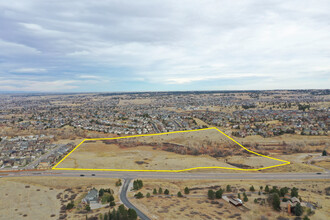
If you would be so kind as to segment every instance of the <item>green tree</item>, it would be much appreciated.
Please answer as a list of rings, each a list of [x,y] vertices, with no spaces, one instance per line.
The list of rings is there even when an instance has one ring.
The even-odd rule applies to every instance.
[[[254,203],[258,203],[257,199],[255,197],[254,202]]]
[[[165,195],[169,195],[169,190],[167,189],[165,189],[164,193]]]
[[[141,180],[137,180],[137,184],[139,189],[141,189],[143,186],[143,181]]]
[[[223,192],[222,189],[220,189],[216,191],[215,196],[217,199],[221,199],[222,197]]]
[[[142,188],[143,187],[143,183],[142,180],[136,179],[138,180],[134,180],[133,184],[133,188],[134,190],[138,190]]]
[[[250,191],[253,192],[255,191],[253,184],[250,188]]]
[[[114,207],[116,204],[114,201],[110,201],[110,207]]]
[[[259,190],[258,195],[261,195],[261,192]]]
[[[160,187],[158,191],[158,194],[162,194],[163,192],[162,188]]]
[[[229,185],[227,185],[226,190],[227,192],[231,192],[231,186]]]
[[[114,209],[113,209],[110,215],[110,220],[116,220],[117,216],[116,210]]]
[[[273,209],[279,211],[280,209],[280,198],[278,194],[276,193],[275,192],[272,196],[272,205]]]
[[[184,188],[184,193],[187,194],[191,193],[190,192],[189,188],[187,187]]]
[[[240,193],[238,193],[238,198],[241,199]]]
[[[284,197],[287,192],[288,194],[288,188],[286,187],[284,187],[280,189],[280,194],[278,194],[282,197]]]
[[[327,156],[327,152],[328,151],[324,150],[323,149],[322,156]]]
[[[104,189],[102,187],[99,191],[99,197],[102,197],[104,194]]]
[[[140,192],[139,192],[133,196],[136,197],[138,199],[143,198],[145,196]]]
[[[154,195],[157,194],[157,191],[155,187],[153,190],[153,193]]]
[[[85,209],[88,213],[91,209],[89,205],[86,205]]]
[[[74,207],[74,203],[72,202],[71,202],[67,204],[66,209],[69,210],[73,208]]]
[[[298,189],[295,187],[294,186],[291,190],[291,197],[297,197],[298,199]]]
[[[115,184],[117,186],[121,186],[122,185],[121,180],[122,179],[118,179]]]
[[[114,199],[113,195],[110,195],[109,200],[109,202],[114,201]]]
[[[178,197],[183,197],[182,193],[179,191],[177,194]]]
[[[301,216],[303,212],[302,206],[299,204],[301,203],[297,203],[294,209],[294,212],[296,216]]]
[[[147,199],[148,198],[150,198],[150,196],[151,196],[149,192],[146,194]]]
[[[124,205],[123,204],[118,207],[118,212],[120,213],[119,217],[120,215],[120,219],[128,219],[128,212]]]
[[[128,219],[131,220],[136,220],[137,218],[137,214],[135,210],[130,208],[128,210]]]
[[[269,187],[270,186],[266,185],[265,190],[266,193],[269,193]]]
[[[302,219],[305,220],[310,220],[308,216],[307,215]]]
[[[212,200],[215,198],[215,192],[212,190],[208,190],[208,197],[211,201]]]
[[[108,215],[109,214],[105,213],[103,219],[104,220],[108,220]]]
[[[244,196],[243,201],[246,202],[248,201],[248,198],[246,194],[244,194]]]

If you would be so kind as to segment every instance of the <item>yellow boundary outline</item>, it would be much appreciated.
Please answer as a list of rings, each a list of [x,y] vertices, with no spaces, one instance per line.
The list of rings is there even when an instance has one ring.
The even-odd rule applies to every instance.
[[[275,158],[260,154],[248,149],[226,134],[217,128],[215,127],[210,127],[212,128],[197,129],[195,130],[177,131],[162,133],[148,134],[128,136],[119,137],[111,138],[99,138],[85,139],[63,158],[51,169],[56,170],[70,170],[93,171],[119,171],[140,172],[181,172],[200,169],[222,169],[235,170],[252,171],[256,171],[277,167],[287,165],[291,164],[289,163],[291,162]],[[249,169],[236,168],[226,167],[196,167],[178,170],[144,170],[122,169],[95,169],[75,168],[55,168],[62,162],[73,152],[83,143],[87,140],[99,140],[120,139],[138,137],[149,136],[153,136],[169,134],[180,133],[199,131],[206,130],[212,130],[212,129],[216,130],[234,142],[247,151],[256,155],[271,159],[278,161],[284,162],[284,163],[276,165],[261,168]]]

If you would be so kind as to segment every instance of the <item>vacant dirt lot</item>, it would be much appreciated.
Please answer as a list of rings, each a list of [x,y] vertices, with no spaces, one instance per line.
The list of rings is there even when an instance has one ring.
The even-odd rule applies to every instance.
[[[102,141],[86,141],[71,154],[63,162],[59,164],[58,168],[79,168],[102,169],[113,169],[158,170],[177,170],[198,167],[216,167],[239,168],[247,169],[248,168],[259,168],[281,164],[282,162],[262,157],[249,153],[220,133],[215,130],[206,130],[204,131],[199,131],[180,133],[152,136]],[[214,152],[225,153],[233,156],[210,156]],[[185,154],[184,150],[189,151],[197,151],[198,155]],[[169,144],[173,144],[166,150],[163,148]],[[177,151],[172,153],[172,148]]]

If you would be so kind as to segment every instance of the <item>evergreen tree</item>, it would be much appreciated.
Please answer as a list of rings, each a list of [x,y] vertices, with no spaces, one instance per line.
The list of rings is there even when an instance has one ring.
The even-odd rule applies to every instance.
[[[216,191],[215,196],[217,199],[221,199],[222,197],[223,192],[222,189],[220,189]]]
[[[139,199],[144,197],[142,193],[140,192],[139,192],[133,196],[136,197],[138,199]]]
[[[248,198],[246,194],[244,194],[244,196],[243,201],[246,202],[248,201]]]
[[[105,213],[103,219],[104,220],[108,220],[108,215],[109,214]]]
[[[165,189],[164,193],[165,195],[169,195],[169,190],[167,189]]]
[[[128,219],[128,212],[123,204],[118,207],[118,211],[120,214],[120,219]]]
[[[177,194],[178,197],[183,197],[182,193],[179,191]]]
[[[104,193],[104,189],[102,187],[99,191],[99,197],[102,197]]]
[[[150,196],[151,196],[149,192],[146,194],[147,199],[148,198],[150,198]]]
[[[298,189],[295,187],[294,186],[291,190],[291,197],[298,197]]]
[[[250,191],[253,192],[255,191],[253,184],[250,188]]]
[[[266,193],[269,193],[269,187],[270,186],[266,185],[265,190]]]
[[[162,194],[163,192],[161,186],[158,191],[158,194]]]
[[[153,190],[153,193],[154,195],[157,194],[157,191],[155,187]]]
[[[324,150],[323,149],[322,156],[327,156],[327,152],[328,151]]]
[[[135,210],[130,208],[128,210],[128,219],[131,220],[136,220],[137,218],[137,214]]]
[[[280,209],[280,199],[278,194],[276,193],[274,193],[272,197],[272,203],[273,209],[279,211]]]
[[[116,220],[117,218],[117,214],[115,209],[112,210],[114,211],[112,211],[110,216],[110,220]]]
[[[287,192],[288,194],[288,188],[286,187],[284,187],[280,189],[280,196],[283,197],[284,197]]]
[[[231,192],[231,186],[229,185],[227,185],[226,190],[227,192]]]
[[[301,216],[303,212],[302,206],[299,204],[301,203],[297,203],[294,209],[294,212],[296,216]]]
[[[110,207],[113,207],[117,204],[113,201],[110,201],[110,205],[109,203]]]
[[[208,197],[211,201],[212,200],[215,198],[215,192],[212,190],[208,190]]]
[[[67,204],[66,209],[69,210],[73,208],[74,207],[74,203],[72,202],[71,202]]]
[[[240,193],[238,193],[238,198],[241,199]]]
[[[187,187],[185,187],[184,192],[185,194],[189,194],[190,192],[189,188]]]

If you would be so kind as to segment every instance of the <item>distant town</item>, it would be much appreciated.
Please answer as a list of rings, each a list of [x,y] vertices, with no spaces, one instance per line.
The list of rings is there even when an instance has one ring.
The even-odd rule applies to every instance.
[[[103,93],[81,94],[6,94],[0,95],[0,124],[1,128],[0,137],[0,169],[19,169],[46,168],[52,165],[66,153],[74,147],[75,143],[68,141],[64,144],[55,143],[59,139],[68,139],[83,138],[101,135],[127,135],[157,133],[204,128],[216,126],[225,129],[229,135],[243,138],[249,136],[259,135],[265,138],[288,134],[318,136],[328,136],[329,122],[330,90],[292,90],[290,91],[223,91],[191,92],[157,92],[135,93]]]

